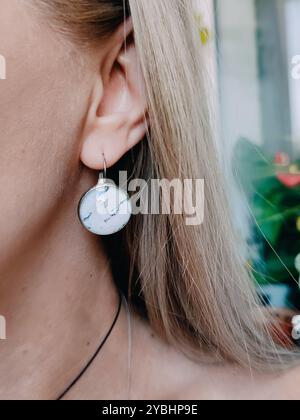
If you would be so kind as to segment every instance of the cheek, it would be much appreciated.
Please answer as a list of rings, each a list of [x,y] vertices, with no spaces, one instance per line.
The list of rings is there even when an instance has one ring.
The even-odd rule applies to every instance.
[[[17,244],[28,239],[52,211],[61,198],[62,189],[79,165],[79,147],[82,118],[87,101],[81,93],[87,90],[83,88],[78,76],[73,70],[74,62],[71,51],[54,39],[54,34],[38,31],[36,25],[30,20],[21,7],[12,22],[7,11],[6,19],[0,17],[0,54],[5,56],[7,64],[7,80],[0,80],[0,145],[1,153],[0,176],[0,238],[6,238],[6,242],[0,240],[0,264],[15,248]]]

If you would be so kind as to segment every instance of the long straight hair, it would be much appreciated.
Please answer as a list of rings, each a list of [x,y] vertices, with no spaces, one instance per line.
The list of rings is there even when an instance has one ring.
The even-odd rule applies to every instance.
[[[205,222],[200,226],[186,226],[184,215],[136,216],[127,229],[126,235],[132,276],[128,279],[129,295],[133,297],[142,296],[150,324],[156,332],[171,344],[181,348],[189,357],[200,358],[207,354],[219,360],[226,360],[254,369],[265,369],[290,365],[296,356],[272,340],[268,328],[269,320],[260,308],[253,282],[237,249],[238,240],[235,236],[220,173],[214,141],[214,134],[210,103],[209,78],[206,72],[204,47],[200,43],[195,17],[194,0],[35,0],[53,10],[56,17],[64,29],[83,42],[93,42],[110,35],[127,16],[132,15],[135,41],[147,92],[150,131],[145,142],[136,149],[134,176],[143,179],[205,179]]]

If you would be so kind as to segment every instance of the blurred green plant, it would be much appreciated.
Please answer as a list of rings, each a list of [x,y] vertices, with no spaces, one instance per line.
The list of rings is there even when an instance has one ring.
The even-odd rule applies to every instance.
[[[295,285],[295,279],[299,279],[299,266],[295,265],[295,260],[300,252],[300,160],[292,162],[287,154],[278,152],[274,157],[267,157],[262,149],[246,139],[241,139],[235,149],[233,159],[235,176],[240,187],[247,196],[253,218],[253,242],[258,245],[258,257],[255,261],[251,261],[251,266],[256,280],[260,285],[282,283]]]

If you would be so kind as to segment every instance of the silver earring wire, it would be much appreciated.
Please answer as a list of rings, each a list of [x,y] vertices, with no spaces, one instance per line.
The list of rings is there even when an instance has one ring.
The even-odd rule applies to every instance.
[[[128,365],[127,376],[127,400],[130,401],[131,399],[132,376],[132,344],[133,339],[132,334],[132,323],[131,312],[126,298],[123,295],[123,301],[127,316],[128,334],[128,353],[127,357],[128,357],[127,361]]]
[[[105,180],[107,177],[107,164],[104,153],[103,154],[103,158],[104,169],[103,171]]]
[[[99,177],[99,182],[101,182],[106,179],[107,179],[107,164],[104,153],[102,154],[103,158],[103,171],[100,172]]]

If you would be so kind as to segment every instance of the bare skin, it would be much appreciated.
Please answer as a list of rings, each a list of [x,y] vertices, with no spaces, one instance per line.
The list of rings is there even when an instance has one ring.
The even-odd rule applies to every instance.
[[[123,28],[92,53],[83,53],[44,23],[31,7],[30,3],[17,0],[2,0],[0,19],[0,53],[7,59],[8,79],[0,82],[0,116],[1,138],[0,193],[1,197],[0,218],[0,312],[7,320],[7,341],[0,341],[0,399],[56,399],[79,373],[94,353],[113,320],[118,304],[118,297],[107,258],[98,239],[83,230],[76,217],[77,204],[82,194],[96,183],[97,170],[102,169],[102,150],[110,167],[135,144],[143,138],[147,123],[142,118],[145,111],[145,101],[137,75],[136,52],[133,44],[125,58],[122,48]],[[155,336],[148,325],[133,314],[133,348],[130,395],[128,389],[127,352],[128,348],[127,317],[123,308],[116,327],[101,353],[87,372],[67,395],[67,399],[270,399],[299,398],[300,372],[295,370],[279,377],[254,374],[229,366],[194,363]],[[125,28],[130,33],[130,24]],[[128,79],[123,78],[126,70]]]

